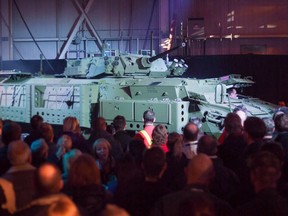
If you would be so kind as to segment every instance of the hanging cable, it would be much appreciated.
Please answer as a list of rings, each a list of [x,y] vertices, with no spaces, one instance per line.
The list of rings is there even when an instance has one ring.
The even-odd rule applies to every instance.
[[[128,17],[130,17],[128,31],[128,36],[131,41],[131,35],[133,35],[133,0],[130,0],[130,13],[129,11],[130,16]],[[129,43],[127,41],[126,45],[126,49],[125,50],[129,49],[128,48]],[[130,49],[130,53],[131,51],[131,47],[129,47]],[[137,51],[138,53],[138,50]]]
[[[45,59],[47,63],[54,73],[55,73],[55,70],[54,69],[47,59],[40,47],[34,37],[27,24],[20,10],[16,1],[17,0],[13,0],[14,3],[18,12],[19,12],[19,14],[22,20],[30,35],[37,47],[42,55]]]
[[[1,18],[3,21],[8,30],[9,34],[9,38],[10,36],[13,40],[13,36],[11,32],[11,29],[10,29],[8,24],[3,16],[1,10],[0,12]],[[14,49],[15,48],[19,55],[22,61],[23,59],[24,61],[24,58],[21,54],[20,52],[14,43],[13,44]]]
[[[153,1],[152,10],[150,16],[150,17],[147,30],[146,32],[145,39],[143,46],[143,49],[145,49],[148,38],[148,36],[151,26],[153,15],[156,3],[157,0],[155,0]]]

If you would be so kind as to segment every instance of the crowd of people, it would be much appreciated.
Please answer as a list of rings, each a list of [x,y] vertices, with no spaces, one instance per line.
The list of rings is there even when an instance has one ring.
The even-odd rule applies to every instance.
[[[83,137],[77,117],[69,116],[63,122],[62,133],[56,138],[52,125],[46,122],[39,114],[31,118],[31,131],[28,136],[23,137],[21,125],[10,120],[0,120],[0,215],[33,216],[55,216],[59,215],[70,216],[111,216],[115,215],[152,216],[203,215],[207,216],[226,215],[252,215],[288,215],[288,115],[283,112],[278,112],[271,118],[247,117],[245,107],[239,107],[225,117],[223,132],[218,139],[201,131],[201,119],[192,117],[180,133],[168,130],[163,124],[155,124],[157,115],[150,109],[143,113],[144,129],[132,135],[126,131],[126,121],[124,116],[116,116],[111,125],[107,125],[105,118],[101,117],[95,118],[91,124],[91,133],[89,137]]]

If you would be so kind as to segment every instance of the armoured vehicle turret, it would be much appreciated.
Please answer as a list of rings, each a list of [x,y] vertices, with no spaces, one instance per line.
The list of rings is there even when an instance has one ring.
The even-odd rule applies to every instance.
[[[256,98],[240,95],[236,98],[228,97],[227,90],[231,88],[240,88],[252,85],[254,81],[234,74],[216,78],[201,79],[180,77],[189,68],[183,60],[174,60],[170,62],[163,59],[171,50],[155,56],[130,54],[119,54],[76,60],[68,60],[64,73],[53,77],[42,76],[36,77],[31,74],[11,71],[2,72],[0,80],[0,116],[4,119],[9,119],[19,122],[29,123],[31,116],[38,114],[42,116],[47,123],[62,125],[64,117],[73,116],[78,117],[81,127],[90,128],[91,120],[98,116],[104,117],[108,124],[112,122],[115,116],[122,115],[127,119],[127,130],[136,131],[143,128],[142,118],[143,111],[152,108],[156,115],[156,124],[160,123],[165,125],[170,132],[175,131],[180,132],[191,117],[199,117],[202,122],[202,130],[208,134],[219,135],[225,116],[237,106],[243,105],[247,108],[249,116],[272,117],[276,106]]]

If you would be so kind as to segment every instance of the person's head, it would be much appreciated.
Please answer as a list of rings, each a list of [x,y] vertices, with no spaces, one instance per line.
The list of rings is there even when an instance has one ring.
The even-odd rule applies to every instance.
[[[36,114],[35,116],[34,114],[30,120],[30,123],[31,127],[33,130],[37,130],[40,124],[43,123],[43,119],[42,116]]]
[[[21,136],[22,130],[19,124],[15,122],[11,121],[4,123],[4,124],[2,132],[2,142],[7,146],[10,142],[14,141],[22,139],[21,138]]]
[[[101,177],[99,168],[96,163],[94,158],[91,156],[87,154],[82,154],[75,159],[71,165],[68,176],[68,185],[74,188],[79,188],[84,186],[95,185],[93,184],[100,185],[101,183]]]
[[[102,117],[96,117],[98,118],[94,118],[91,123],[91,128],[95,131],[99,131],[103,130],[106,131],[107,127],[106,119]]]
[[[24,141],[20,140],[16,140],[11,142],[8,147],[8,155],[7,155],[10,162],[13,166],[18,166],[23,165],[29,163],[31,163],[32,159],[31,156],[31,152],[29,147]]]
[[[111,149],[111,145],[108,140],[107,140],[104,138],[100,138],[96,140],[93,145],[93,151],[96,157],[97,158],[101,160],[105,161],[109,158]]]
[[[55,201],[50,205],[49,206],[47,210],[47,216],[80,216],[79,210],[78,209],[74,202],[67,196],[63,194],[60,194]]]
[[[213,137],[208,135],[204,135],[198,140],[197,149],[197,154],[203,153],[209,156],[215,156],[217,152],[217,140]]]
[[[241,118],[235,113],[228,113],[224,120],[224,125],[225,129],[227,132],[227,134],[238,134],[242,132],[243,126],[242,128]]]
[[[114,118],[113,123],[113,125],[117,133],[117,131],[125,130],[126,126],[126,120],[124,116],[118,115]]]
[[[242,112],[246,113],[246,116],[248,111],[247,108],[242,104],[240,105],[235,106],[235,108],[233,110],[234,114],[235,113],[238,111],[244,111]]]
[[[257,117],[249,117],[245,120],[244,125],[244,129],[248,136],[248,144],[250,139],[251,142],[256,141],[261,141],[264,137],[266,133],[266,126],[262,119],[261,119]]]
[[[155,121],[156,120],[154,111],[149,109],[150,110],[146,110],[143,114],[143,118],[144,124],[153,124]]]
[[[54,136],[54,132],[52,127],[51,124],[45,122],[41,124],[40,124],[38,129],[41,136],[47,143],[52,142],[53,142]]]
[[[233,109],[233,113],[235,113],[240,117],[242,126],[244,125],[244,122],[247,118],[247,114],[248,116],[247,112],[248,112],[247,108],[243,105],[239,105],[237,106]]]
[[[199,130],[196,124],[192,123],[191,124],[190,122],[186,124],[183,130],[183,135],[184,141],[196,141],[198,137],[198,134]]]
[[[281,132],[288,131],[288,115],[283,113],[278,115],[277,115],[274,120],[275,124],[275,129],[277,132]]]
[[[182,151],[183,136],[180,134],[176,132],[171,132],[173,133],[169,133],[168,136],[167,146],[170,152],[173,152],[173,155],[177,157],[181,157],[182,155],[183,149]]]
[[[237,92],[235,88],[231,88],[227,90],[228,94],[228,96],[231,98],[235,98],[233,99],[239,98],[237,96]]]
[[[61,176],[61,172],[57,166],[51,163],[44,163],[38,168],[37,172],[36,185],[39,192],[42,196],[50,195],[59,193],[63,187],[63,182]]]
[[[168,137],[167,130],[165,126],[161,124],[157,124],[153,130],[152,135],[152,145],[158,146],[165,145],[167,142]]]
[[[47,159],[48,155],[48,145],[46,141],[42,138],[40,139],[36,139],[38,140],[33,141],[30,148],[32,153],[32,158],[34,162],[34,159],[36,159],[36,160],[41,158],[43,159]]]
[[[81,133],[79,132],[81,132],[80,125],[78,119],[75,117],[69,116],[65,118],[63,122],[63,132]]]
[[[263,189],[271,188],[275,188],[277,187],[277,183],[281,175],[281,164],[279,159],[273,154],[269,152],[264,151],[260,151],[254,158],[250,166],[251,174],[251,180],[254,186],[255,191],[258,192],[262,190]]]
[[[63,173],[69,173],[69,168],[70,170],[71,164],[83,153],[78,149],[73,149],[63,155],[62,163],[63,167]]]
[[[143,166],[145,178],[146,177],[150,178],[148,177],[159,179],[157,178],[161,178],[165,170],[166,166],[166,157],[164,152],[161,148],[157,147],[152,147],[152,148],[145,150],[143,157]]]
[[[106,127],[106,131],[112,135],[114,135],[117,131],[116,132],[115,128],[113,124],[108,124]]]
[[[266,128],[266,135],[268,136],[272,136],[275,130],[275,124],[272,118],[268,117],[265,117],[261,119],[264,121]]]
[[[277,158],[281,161],[279,162],[283,163],[284,159],[285,158],[287,154],[287,150],[284,149],[281,143],[280,143],[273,141],[269,141],[271,142],[264,143],[261,147],[260,151],[265,151],[270,152],[277,156]]]
[[[67,152],[71,150],[72,146],[72,140],[70,136],[63,134],[65,135],[63,135],[58,139],[57,143],[57,147],[59,148],[63,148],[64,152]]]
[[[198,154],[189,161],[188,166],[186,170],[187,179],[187,183],[188,185],[193,184],[198,184],[202,185],[209,186],[210,183],[214,176],[214,171],[213,164],[211,160],[207,155],[203,154]]]
[[[196,126],[200,129],[202,126],[202,122],[200,118],[198,117],[192,116],[194,117],[190,117],[189,120],[190,123],[195,123],[193,124],[198,125]]]
[[[278,107],[278,108],[274,110],[274,113],[272,118],[275,122],[275,119],[278,115],[283,114],[284,114],[288,115],[288,107],[284,106],[285,107]]]

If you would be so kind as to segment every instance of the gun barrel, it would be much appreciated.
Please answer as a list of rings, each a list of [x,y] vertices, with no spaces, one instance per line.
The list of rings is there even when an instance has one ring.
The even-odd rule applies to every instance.
[[[151,63],[156,60],[165,56],[167,56],[165,55],[179,48],[181,46],[177,46],[169,50],[164,51],[164,52],[152,57],[148,58],[147,61],[149,63]]]
[[[144,68],[148,68],[150,67],[152,62],[156,61],[156,60],[165,56],[169,53],[181,47],[182,48],[186,46],[186,45],[187,44],[183,43],[179,46],[177,46],[164,52],[157,55],[149,58],[145,57],[142,57],[138,59],[139,63],[140,66]]]

